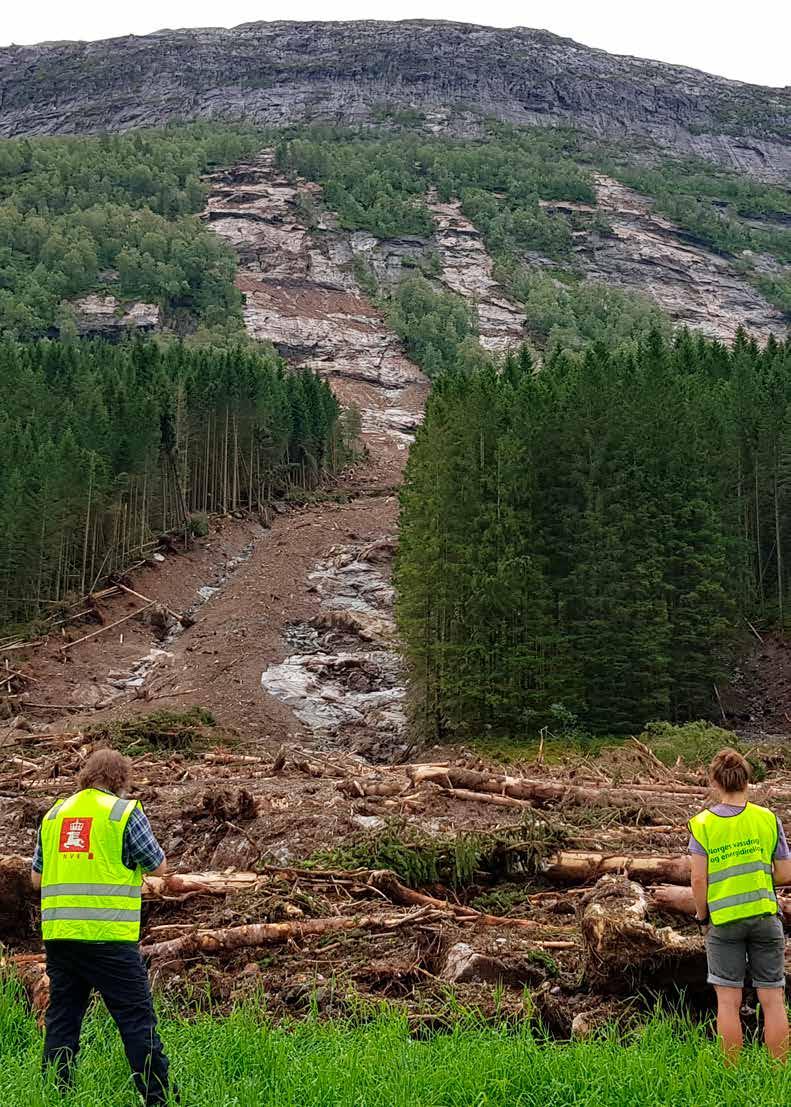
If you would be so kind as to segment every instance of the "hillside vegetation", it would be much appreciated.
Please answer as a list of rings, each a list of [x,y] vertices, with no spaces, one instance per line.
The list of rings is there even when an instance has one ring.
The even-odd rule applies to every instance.
[[[621,155],[613,158],[604,150],[599,159],[619,180],[655,200],[656,208],[713,250],[733,260],[738,268],[768,299],[791,318],[791,192],[786,188],[765,184],[695,159],[665,159],[642,165]]]
[[[122,300],[140,300],[160,304],[170,325],[190,330],[197,324],[226,326],[230,316],[241,336],[241,298],[234,288],[235,259],[230,249],[193,217],[205,204],[207,188],[200,178],[209,168],[234,162],[260,148],[261,139],[249,130],[203,126],[98,137],[27,139],[0,142],[0,332],[25,339],[74,330],[74,313],[67,301],[96,290],[114,294]]]
[[[0,143],[0,330],[7,389],[0,483],[4,516],[0,561],[5,623],[26,619],[120,564],[156,530],[183,523],[188,514],[261,503],[274,484],[310,483],[342,456],[335,403],[310,375],[288,376],[271,352],[239,354],[243,334],[233,252],[194,215],[206,204],[205,170],[252,155],[274,137],[279,168],[323,185],[321,200],[343,228],[407,244],[402,279],[382,285],[359,257],[353,271],[422,369],[440,383],[411,463],[400,578],[402,620],[422,712],[433,728],[534,727],[558,702],[593,726],[629,727],[656,715],[686,716],[706,709],[741,616],[784,620],[786,587],[787,350],[772,343],[764,355],[744,339],[732,351],[685,336],[673,343],[669,320],[649,298],[586,280],[574,246],[581,219],[588,234],[608,235],[607,222],[596,208],[595,169],[604,168],[655,198],[659,206],[719,252],[775,251],[773,288],[782,302],[789,202],[784,191],[693,162],[657,161],[653,168],[623,164],[617,149],[570,130],[487,125],[473,142],[426,134],[420,118],[384,112],[379,132],[313,126],[267,135],[242,128],[207,125],[93,138],[22,139]],[[432,205],[456,202],[483,237],[503,289],[524,312],[530,344],[498,377],[499,359],[479,346],[476,306],[440,284]],[[113,351],[75,341],[72,300],[96,289],[158,303],[168,329],[209,350],[200,357],[147,345]],[[317,199],[301,194],[301,216],[319,235]],[[447,469],[448,502],[430,475],[439,455]],[[63,342],[43,347],[24,343],[57,332]],[[769,279],[738,254],[753,280]],[[459,550],[441,545],[459,530]]]
[[[521,129],[491,124],[482,139],[471,142],[427,138],[412,127],[398,126],[390,135],[324,128],[304,129],[276,147],[280,166],[324,185],[326,205],[338,213],[341,225],[350,230],[366,230],[379,237],[430,236],[434,225],[426,198],[433,194],[441,201],[459,200],[462,211],[481,233],[495,264],[495,275],[509,295],[524,308],[530,334],[540,349],[582,349],[588,341],[622,342],[668,326],[665,317],[648,296],[582,280],[584,273],[574,251],[574,231],[583,228],[588,235],[608,235],[605,214],[595,211],[597,200],[593,172],[603,170],[644,193],[665,213],[717,253],[722,254],[775,305],[790,316],[791,232],[788,195],[783,189],[722,170],[702,161],[655,158],[656,168],[628,161],[618,148],[569,129]],[[581,204],[590,209],[574,215],[545,206],[554,202]]]

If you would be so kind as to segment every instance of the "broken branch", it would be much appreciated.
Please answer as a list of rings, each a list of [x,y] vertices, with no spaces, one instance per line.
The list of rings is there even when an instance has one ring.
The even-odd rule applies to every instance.
[[[155,605],[153,600],[139,609],[110,624],[102,627],[97,630],[74,641],[67,643],[60,648],[64,652],[128,621]]]

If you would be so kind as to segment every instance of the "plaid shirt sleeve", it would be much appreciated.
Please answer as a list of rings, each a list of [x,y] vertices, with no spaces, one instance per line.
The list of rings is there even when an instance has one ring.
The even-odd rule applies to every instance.
[[[144,872],[149,872],[157,868],[165,859],[165,855],[154,834],[147,817],[140,807],[136,807],[129,818],[124,834],[122,856],[123,865],[133,870],[139,865]]]
[[[43,856],[41,842],[41,831],[39,826],[37,834],[36,844],[31,866],[33,871],[40,874],[43,873]]]

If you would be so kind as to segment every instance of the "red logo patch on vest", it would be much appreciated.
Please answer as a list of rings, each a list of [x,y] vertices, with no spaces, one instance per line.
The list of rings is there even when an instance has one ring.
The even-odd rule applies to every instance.
[[[59,847],[59,852],[68,853],[87,853],[90,849],[90,840],[92,817],[85,818],[65,818],[61,825]]]

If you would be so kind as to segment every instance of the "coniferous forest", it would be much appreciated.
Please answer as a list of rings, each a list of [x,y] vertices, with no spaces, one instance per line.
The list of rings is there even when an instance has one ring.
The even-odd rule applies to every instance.
[[[581,360],[557,353],[536,374],[529,355],[509,356],[502,374],[492,367],[445,374],[435,381],[424,424],[411,453],[402,498],[401,548],[397,574],[399,620],[410,667],[416,720],[424,732],[440,738],[492,731],[516,735],[535,730],[555,717],[576,717],[592,730],[627,731],[655,718],[694,718],[710,712],[745,618],[784,621],[788,615],[791,547],[788,517],[791,469],[791,346],[770,341],[764,350],[741,335],[732,348],[682,332],[672,341],[654,332],[633,351],[592,346]]]
[[[258,512],[273,495],[315,487],[324,475],[346,461],[337,404],[329,387],[311,372],[289,373],[272,350],[191,350],[176,342],[162,348],[152,341],[112,345],[102,341],[20,343],[0,341],[0,374],[4,394],[0,425],[0,626],[27,622],[66,599],[85,595],[103,578],[151,549],[164,531],[205,526],[196,515],[245,509]]]

